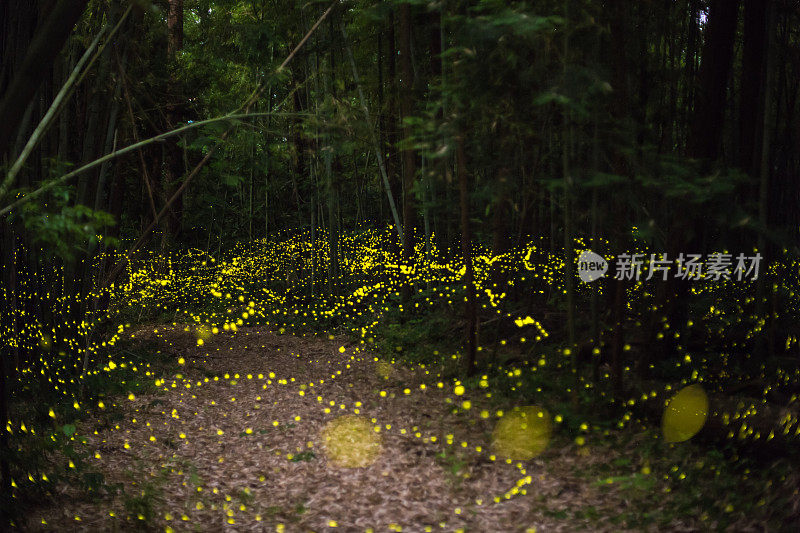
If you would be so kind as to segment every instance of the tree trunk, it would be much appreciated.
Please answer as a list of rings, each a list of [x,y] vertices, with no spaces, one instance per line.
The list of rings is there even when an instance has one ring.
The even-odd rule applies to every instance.
[[[0,308],[3,312],[3,319],[11,329],[10,334],[15,336],[16,298],[16,236],[13,228],[8,218],[4,217],[0,219],[0,259],[3,263],[0,267],[0,283],[8,288],[11,298],[0,303]],[[9,509],[12,504],[12,490],[9,460],[9,438],[5,423],[0,428],[0,499],[0,504],[4,510]],[[0,350],[0,420],[8,421],[8,403],[11,375],[8,366],[8,361],[12,359],[18,359],[18,355],[13,353],[9,343],[4,343]],[[6,523],[7,517],[3,515],[0,519],[0,524]]]
[[[757,172],[757,163],[760,159],[760,148],[757,143],[761,128],[758,119],[759,110],[762,106],[761,89],[763,68],[765,63],[766,19],[769,0],[744,0],[744,21],[742,59],[742,69],[740,77],[739,106],[740,113],[739,126],[739,166],[751,176],[755,176]]]
[[[403,222],[404,226],[403,237],[403,260],[409,262],[414,252],[414,236],[417,223],[416,216],[416,204],[414,196],[414,184],[416,172],[416,159],[414,150],[409,146],[405,146],[402,151],[403,159]],[[400,5],[400,44],[401,88],[400,92],[401,116],[404,120],[412,115],[413,95],[413,72],[411,58],[411,39],[412,25],[410,4],[406,2]],[[404,141],[409,142],[411,135],[411,128],[404,123],[402,127]]]
[[[577,352],[575,326],[575,310],[574,306],[575,292],[574,285],[575,281],[574,268],[574,247],[572,231],[572,190],[573,180],[571,170],[571,160],[572,138],[570,113],[569,108],[563,109],[561,142],[562,174],[564,188],[563,205],[565,278],[567,331],[567,344],[570,351],[570,369],[573,376],[571,395],[573,406],[577,407],[578,402],[577,389],[578,385],[577,366]],[[566,30],[564,36],[562,63],[562,73],[566,84],[567,67],[569,56],[569,31]],[[565,0],[565,19],[569,27],[569,0]]]
[[[265,231],[265,240],[269,240],[269,187],[270,151],[269,132],[271,125],[272,115],[266,116],[266,124],[264,140],[264,197],[265,219],[264,223]],[[268,111],[272,112],[273,102],[273,88],[271,83],[268,87],[268,96],[267,100],[268,106]],[[270,66],[274,60],[274,47],[270,47]]]
[[[338,229],[336,209],[337,197],[337,191],[333,173],[333,163],[334,153],[333,136],[330,130],[326,130],[324,138],[324,157],[326,188],[326,200],[328,231],[328,295],[336,295],[338,291],[338,255]],[[335,99],[336,94],[334,54],[331,50],[329,54],[330,60],[330,70],[323,76],[324,84],[323,91],[327,94],[330,90]],[[331,26],[331,34],[333,34],[333,26]]]
[[[696,91],[697,55],[698,55],[700,35],[699,20],[699,4],[700,0],[689,0],[688,9],[689,13],[689,23],[687,31],[687,41],[685,65],[685,71],[684,75],[686,80],[684,86],[682,123],[684,128],[684,135],[682,139],[684,147],[688,150],[688,140],[689,134],[688,129],[691,124],[692,111],[694,110]]]
[[[403,198],[401,183],[398,169],[400,165],[397,152],[398,103],[397,94],[397,51],[395,35],[395,22],[394,9],[389,14],[386,31],[387,47],[386,53],[387,63],[387,78],[388,85],[387,89],[388,95],[386,100],[385,117],[385,147],[387,155],[386,161],[387,165],[387,173],[392,197],[399,200]],[[399,245],[402,246],[402,238]]]
[[[179,137],[171,137],[166,141],[164,156],[165,161],[162,184],[165,201],[172,196],[179,186],[179,182],[184,175],[183,150],[179,144]],[[177,55],[183,48],[184,4],[183,0],[169,0],[167,21],[168,29],[168,40],[167,53],[169,60],[174,63]],[[171,101],[167,105],[167,128],[175,128],[185,120],[185,109],[182,90],[177,79],[171,74],[168,83],[168,94]],[[183,213],[183,199],[181,195],[174,202],[167,213],[165,226],[166,230],[162,236],[162,252],[166,250],[170,244],[176,242],[181,233]]]
[[[168,48],[167,52],[169,57],[172,58],[183,48],[184,27],[183,0],[169,0],[167,21],[168,27]]]
[[[360,100],[367,124],[370,125],[370,134],[374,149],[376,153],[380,171],[388,197],[388,201],[398,235],[402,242],[403,236],[394,197],[392,193],[384,160],[381,150],[380,143],[371,126],[372,123],[366,99],[361,86],[360,80],[352,51],[347,40],[347,35],[344,26],[341,27],[344,43],[344,47],[350,63]]]
[[[302,84],[302,80],[297,80],[293,97],[293,103],[296,114],[293,122],[292,133],[292,140],[294,147],[294,173],[290,175],[292,188],[292,193],[298,213],[300,212],[300,201],[297,180],[302,179],[306,176],[307,169],[305,157],[306,157],[306,140],[302,131],[302,115],[305,111],[306,107],[299,89]]]
[[[465,315],[466,326],[467,372],[471,377],[476,370],[477,333],[477,312],[471,245],[468,180],[463,136],[459,135],[457,142],[457,171],[459,186],[461,237],[461,247],[465,268],[464,281],[466,289]]]
[[[633,142],[627,129],[630,118],[630,94],[628,82],[629,70],[628,52],[629,4],[623,0],[613,0],[609,9],[610,39],[610,50],[612,58],[612,82],[615,93],[611,106],[611,116],[621,125],[623,138],[626,145]],[[611,369],[612,387],[615,397],[619,397],[622,390],[622,360],[624,341],[625,303],[625,284],[610,272],[606,292],[613,316],[613,330],[611,352]],[[609,222],[612,247],[621,247],[626,245],[625,233],[627,229],[627,212],[625,206],[616,195],[612,201],[611,211],[615,215]],[[611,168],[613,172],[626,177],[630,175],[630,166],[621,150],[613,150]]]
[[[335,296],[338,292],[338,226],[336,218],[336,187],[334,181],[332,169],[332,156],[331,151],[332,147],[328,146],[325,152],[325,164],[327,191],[328,236],[329,240],[328,275],[328,293]]]
[[[689,156],[715,161],[720,154],[721,143],[725,114],[727,86],[733,58],[733,48],[739,9],[739,2],[735,0],[711,0],[699,76],[699,88],[690,135]]]
[[[492,200],[492,253],[497,256],[504,253],[508,250],[510,229],[508,220],[510,211],[508,192],[510,170],[507,166],[503,166],[497,170],[495,190],[494,196]]]
[[[769,227],[770,220],[769,213],[770,167],[772,120],[772,107],[773,77],[775,30],[775,7],[768,8],[766,31],[767,35],[765,54],[766,60],[763,90],[762,121],[762,144],[760,152],[759,171],[759,200],[758,205],[759,223],[763,227],[758,237],[758,252],[767,257],[771,255],[768,248],[765,234]],[[756,284],[756,316],[760,317],[765,315],[767,300],[766,290],[770,290],[766,284],[767,276],[765,272],[759,276]],[[773,353],[774,343],[774,331],[772,327],[767,327],[768,336],[760,335],[756,345],[756,357],[761,358],[768,353]],[[777,318],[773,312],[767,316],[768,325],[771,326]]]

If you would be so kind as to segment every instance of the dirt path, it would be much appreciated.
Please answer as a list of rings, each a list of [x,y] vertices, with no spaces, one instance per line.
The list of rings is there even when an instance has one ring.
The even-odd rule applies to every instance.
[[[480,418],[481,397],[474,397],[471,411],[453,414],[453,383],[437,388],[437,379],[424,371],[392,366],[390,378],[380,377],[374,357],[339,339],[301,338],[244,328],[235,335],[221,333],[198,348],[195,335],[178,328],[151,327],[134,333],[139,340],[160,342],[163,351],[184,360],[183,378],[167,377],[154,393],[117,401],[125,410],[125,418],[100,429],[88,422],[79,428],[95,455],[95,466],[105,474],[107,484],[119,483],[119,493],[93,502],[76,500],[69,490],[30,520],[44,530],[123,531],[137,529],[160,531],[312,531],[532,531],[621,530],[603,518],[576,520],[572,511],[592,503],[593,508],[615,509],[625,501],[575,476],[576,461],[586,464],[604,459],[587,454],[579,456],[571,444],[554,441],[542,457],[519,464],[492,459],[488,444],[493,421]],[[362,468],[339,468],[328,462],[319,433],[334,418],[356,412],[380,428],[383,452],[372,465]]]

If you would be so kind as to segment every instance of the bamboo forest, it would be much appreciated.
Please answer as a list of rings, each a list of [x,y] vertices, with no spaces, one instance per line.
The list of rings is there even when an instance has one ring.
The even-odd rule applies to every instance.
[[[800,522],[800,0],[0,0],[0,530],[73,532],[414,532],[511,533],[661,531],[796,532]]]

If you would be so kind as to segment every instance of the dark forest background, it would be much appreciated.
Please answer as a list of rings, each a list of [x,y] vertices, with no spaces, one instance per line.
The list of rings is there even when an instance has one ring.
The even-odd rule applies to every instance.
[[[213,145],[216,151],[158,221],[152,247],[190,246],[217,249],[234,240],[253,239],[315,224],[345,232],[363,223],[377,227],[394,222],[371,137],[377,136],[391,194],[402,227],[433,234],[443,250],[459,242],[458,147],[462,146],[475,237],[499,252],[523,242],[528,235],[546,236],[555,248],[566,233],[613,238],[635,226],[664,250],[728,248],[750,252],[760,238],[763,246],[794,249],[798,225],[798,79],[797,4],[789,1],[501,2],[359,2],[339,4],[282,72],[274,72],[329,4],[255,1],[85,2],[75,1],[9,2],[3,4],[0,153],[10,169],[89,47],[93,53],[47,128],[37,131],[34,145],[13,177],[2,180],[3,205],[96,158],[190,122],[222,115],[240,107],[259,86],[263,89],[249,111],[276,113],[245,121],[216,145],[227,124],[214,124],[154,143],[76,175],[3,216],[6,251],[14,234],[32,250],[44,244],[80,262],[103,246],[77,251],[94,232],[80,229],[107,227],[106,236],[137,239]]]

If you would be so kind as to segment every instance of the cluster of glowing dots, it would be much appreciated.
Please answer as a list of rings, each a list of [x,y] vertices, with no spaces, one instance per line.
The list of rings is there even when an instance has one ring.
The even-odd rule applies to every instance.
[[[393,249],[391,229],[383,231],[370,230],[340,239],[338,259],[341,276],[335,296],[328,295],[327,265],[329,261],[326,233],[320,231],[313,243],[309,231],[301,231],[281,242],[259,241],[239,246],[220,259],[198,250],[167,258],[152,256],[129,264],[125,281],[109,289],[113,310],[105,315],[88,315],[67,324],[42,324],[37,317],[17,313],[17,331],[0,330],[0,338],[11,346],[37,350],[41,357],[19,371],[23,379],[37,379],[40,374],[78,410],[84,409],[76,395],[86,377],[128,368],[151,379],[156,377],[147,363],[137,365],[113,349],[122,339],[132,337],[130,323],[119,324],[108,337],[93,336],[93,328],[137,309],[139,314],[168,313],[174,326],[194,333],[199,350],[212,350],[214,336],[239,332],[244,326],[269,328],[281,334],[325,329],[331,321],[345,317],[347,326],[365,344],[370,344],[383,314],[396,306],[404,284],[419,287],[413,306],[457,305],[462,297],[464,266],[458,255],[438,250],[432,237],[431,247],[419,246],[408,264]],[[476,291],[481,307],[520,329],[519,343],[547,339],[549,332],[535,318],[504,312],[508,290],[518,284],[538,293],[563,292],[563,256],[549,252],[542,242],[533,242],[518,250],[498,256],[479,250],[474,259]],[[700,384],[711,377],[689,353],[682,353],[677,365],[687,367],[681,390],[673,395],[672,386],[622,401],[631,407],[638,402],[661,402],[666,394],[673,396],[664,405],[661,431],[665,441],[676,443],[690,439],[700,431],[712,413],[731,426],[729,438],[774,438],[774,431],[763,433],[747,424],[760,408],[756,403],[744,404],[731,413],[717,413],[710,409],[708,396]],[[457,381],[447,402],[455,412],[468,413],[481,419],[498,418],[491,439],[491,459],[514,463],[523,476],[503,497],[522,493],[531,480],[522,463],[544,452],[561,415],[552,416],[543,408],[535,406],[516,407],[505,413],[479,408],[480,396],[467,398],[465,385]],[[360,401],[349,414],[331,421],[320,438],[331,464],[346,468],[366,466],[382,454],[380,432],[392,429],[362,415]],[[522,385],[526,375],[553,364],[560,369],[568,349],[561,354],[543,354],[505,370],[513,391]],[[712,306],[706,318],[735,325],[735,316],[742,311],[741,301],[732,306]],[[203,387],[210,379],[193,382],[178,374],[174,380],[156,379],[155,384],[166,391]],[[399,433],[432,443],[454,444],[454,435],[427,435],[416,429],[400,428]],[[788,413],[780,419],[777,429],[785,435],[800,434],[797,418]],[[13,434],[38,434],[31,422],[7,420],[6,429]],[[380,361],[375,366],[376,375],[388,380],[394,373],[393,361]],[[263,386],[296,384],[271,374],[256,376],[266,381]],[[628,301],[648,296],[641,283],[628,288]],[[432,375],[432,382],[420,384],[418,392],[449,387]],[[378,399],[408,396],[416,391],[406,388],[398,392],[379,391]],[[59,297],[59,309],[81,306],[77,298]],[[498,269],[506,274],[508,286],[498,286],[492,282]],[[783,372],[780,377],[783,384],[797,383],[800,376]],[[462,441],[456,445],[482,453],[487,452],[480,446]],[[631,421],[630,411],[617,423],[620,428]],[[345,410],[342,403],[339,409],[324,406],[325,414]],[[698,285],[692,292],[710,291],[709,285]],[[796,338],[786,338],[787,349],[798,342]],[[311,388],[305,383],[297,392],[304,395]],[[58,353],[62,366],[53,363],[53,355]],[[662,337],[669,334],[669,324],[664,324]],[[95,408],[106,409],[106,404],[100,399]],[[485,375],[478,387],[488,388]],[[38,482],[31,473],[26,473],[29,482]],[[575,442],[582,446],[586,439],[579,436]],[[22,297],[33,298],[45,295],[28,294]],[[594,290],[585,284],[580,291]],[[576,247],[588,245],[579,239]],[[52,408],[49,417],[58,418]]]

